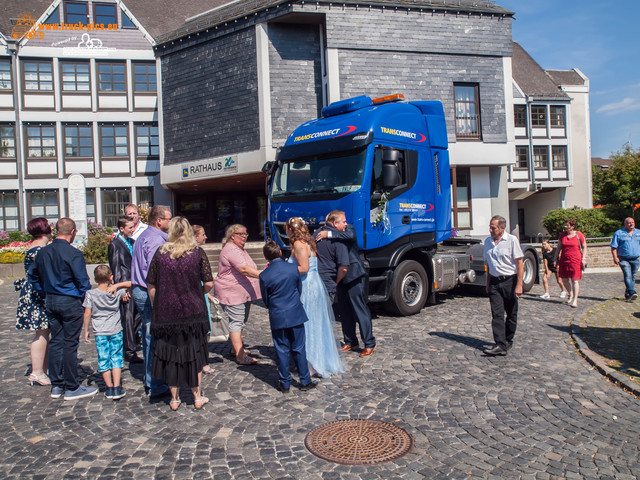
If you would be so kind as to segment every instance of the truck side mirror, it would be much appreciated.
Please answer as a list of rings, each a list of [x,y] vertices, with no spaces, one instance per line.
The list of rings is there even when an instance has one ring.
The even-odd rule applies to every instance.
[[[268,161],[263,165],[262,170],[262,172],[267,174],[271,174],[273,169],[275,165],[275,162],[273,161]]]
[[[382,155],[382,177],[383,189],[386,191],[390,190],[400,185],[401,181],[399,166],[400,152],[395,149],[384,149]]]

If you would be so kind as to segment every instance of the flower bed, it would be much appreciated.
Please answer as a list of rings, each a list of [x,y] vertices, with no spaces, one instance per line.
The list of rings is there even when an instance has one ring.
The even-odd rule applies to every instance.
[[[15,241],[4,245],[0,247],[0,263],[23,263],[26,252],[29,250],[31,242],[21,242]]]

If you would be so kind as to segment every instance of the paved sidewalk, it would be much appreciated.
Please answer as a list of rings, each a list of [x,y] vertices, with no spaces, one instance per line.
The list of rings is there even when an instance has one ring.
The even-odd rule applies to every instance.
[[[68,479],[89,478],[264,480],[271,479],[339,480],[378,479],[632,479],[640,477],[640,400],[608,380],[579,354],[571,337],[570,323],[620,293],[621,274],[588,273],[581,283],[581,301],[577,310],[562,304],[553,285],[551,300],[540,300],[540,285],[522,298],[514,347],[506,357],[486,357],[481,350],[491,344],[489,301],[483,296],[458,292],[438,296],[439,303],[412,317],[397,318],[379,314],[373,324],[379,347],[371,357],[361,358],[355,353],[347,353],[348,372],[322,382],[316,390],[283,395],[275,389],[277,375],[265,308],[253,307],[247,330],[247,344],[262,362],[256,367],[241,367],[230,359],[228,343],[210,343],[211,362],[216,374],[204,377],[204,391],[212,402],[197,412],[187,388],[182,391],[183,406],[171,413],[167,401],[151,402],[143,395],[139,365],[122,373],[127,396],[116,403],[101,395],[73,402],[50,399],[48,388],[27,386],[30,334],[14,329],[16,296],[10,281],[0,286],[0,432],[4,447],[0,460],[0,479]],[[406,430],[414,439],[414,447],[405,457],[377,466],[344,466],[321,460],[305,449],[304,438],[311,429],[328,422],[353,418],[384,420]],[[86,383],[101,386],[94,344],[80,343],[81,373]],[[611,311],[617,311],[620,302],[611,302]]]
[[[575,320],[572,325],[573,329],[573,336],[584,356],[610,378],[636,395],[640,395],[640,302],[628,302],[621,296],[592,307],[588,312]]]

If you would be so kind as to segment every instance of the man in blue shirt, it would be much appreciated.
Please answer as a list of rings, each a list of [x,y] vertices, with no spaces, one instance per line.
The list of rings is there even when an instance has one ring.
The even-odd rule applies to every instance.
[[[52,384],[51,398],[59,398],[64,394],[64,400],[72,400],[95,395],[98,389],[81,386],[78,376],[77,355],[80,334],[83,324],[84,310],[82,303],[85,294],[91,287],[83,254],[71,245],[77,233],[75,222],[69,218],[61,218],[56,225],[57,238],[41,249],[28,273],[29,279],[37,290],[45,292],[46,296],[45,302],[46,310],[50,320],[51,337],[49,349],[49,376]]]
[[[633,218],[629,217],[624,220],[624,227],[615,232],[610,246],[614,263],[620,266],[623,273],[626,288],[625,293],[625,299],[629,301],[633,301],[637,299],[637,293],[635,289],[635,279],[640,263],[640,231],[635,231],[635,222]]]

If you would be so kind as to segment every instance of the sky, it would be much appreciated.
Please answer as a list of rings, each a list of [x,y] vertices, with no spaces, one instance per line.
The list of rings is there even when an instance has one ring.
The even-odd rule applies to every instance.
[[[606,158],[622,148],[628,141],[636,149],[640,147],[640,31],[637,26],[640,19],[640,0],[493,0],[497,4],[516,13],[512,26],[512,38],[524,48],[543,69],[578,69],[590,79],[590,100],[592,156]]]

